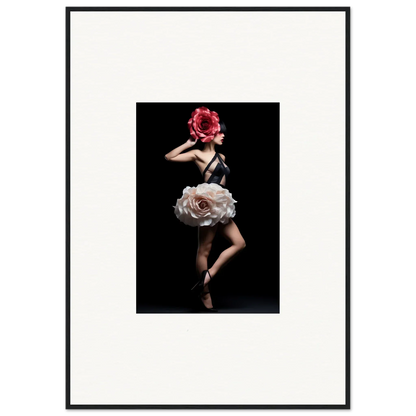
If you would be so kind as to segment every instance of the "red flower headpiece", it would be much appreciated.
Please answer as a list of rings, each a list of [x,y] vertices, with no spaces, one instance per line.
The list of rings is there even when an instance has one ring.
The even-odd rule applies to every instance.
[[[211,111],[205,107],[199,107],[192,112],[191,117],[188,121],[188,127],[190,131],[190,135],[196,140],[200,139],[203,142],[210,142],[220,130],[219,118],[217,113],[215,111]]]

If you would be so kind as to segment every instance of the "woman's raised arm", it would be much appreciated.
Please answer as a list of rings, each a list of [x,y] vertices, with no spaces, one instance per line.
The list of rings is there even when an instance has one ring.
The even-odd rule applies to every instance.
[[[196,158],[195,154],[193,151],[187,152],[184,154],[180,154],[182,151],[186,149],[194,146],[197,140],[193,141],[190,137],[187,142],[178,147],[174,149],[170,152],[165,155],[165,159],[169,161],[185,162],[194,161]]]

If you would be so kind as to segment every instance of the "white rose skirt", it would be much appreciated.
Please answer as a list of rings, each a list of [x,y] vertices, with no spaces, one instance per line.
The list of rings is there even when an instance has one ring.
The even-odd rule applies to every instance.
[[[234,203],[238,202],[232,198],[232,194],[224,187],[216,183],[202,183],[194,187],[188,186],[184,188],[182,196],[173,207],[176,217],[185,224],[193,227],[200,226],[213,226],[219,222],[225,224],[229,222],[229,220],[235,216],[236,212]]]

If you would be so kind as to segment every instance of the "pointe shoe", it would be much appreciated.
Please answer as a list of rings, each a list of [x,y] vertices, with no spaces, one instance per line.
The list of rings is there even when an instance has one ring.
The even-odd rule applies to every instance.
[[[211,279],[213,279],[212,278],[208,270],[208,269],[202,272],[200,278],[195,285],[191,288],[191,292],[196,295],[199,296],[202,294],[204,287],[204,285],[206,273],[208,273]]]
[[[218,312],[218,309],[214,308],[215,307],[210,308],[206,307],[202,300],[202,295],[204,294],[211,293],[208,291],[206,292],[202,292],[200,296],[200,302],[201,300],[200,306],[200,310],[206,312]]]

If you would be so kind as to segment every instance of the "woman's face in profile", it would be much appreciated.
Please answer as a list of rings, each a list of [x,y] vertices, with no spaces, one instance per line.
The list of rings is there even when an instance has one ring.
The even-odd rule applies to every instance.
[[[220,133],[217,133],[213,140],[214,143],[218,145],[222,145],[224,141],[225,136],[223,132],[218,132]]]

